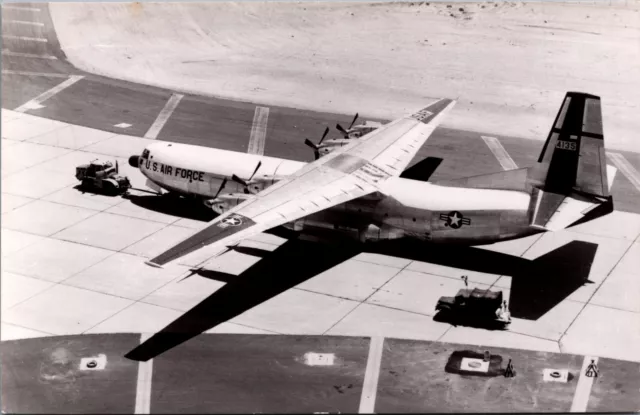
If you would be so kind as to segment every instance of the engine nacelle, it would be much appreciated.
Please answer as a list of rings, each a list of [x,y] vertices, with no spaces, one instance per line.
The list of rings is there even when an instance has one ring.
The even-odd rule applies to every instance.
[[[271,176],[263,176],[254,178],[247,182],[247,188],[249,192],[253,194],[258,193],[274,184],[278,181],[285,177],[283,176],[269,175]]]
[[[319,152],[321,156],[326,155],[350,143],[348,139],[335,139],[333,140],[329,140],[323,144],[319,146]]]
[[[221,195],[214,199],[209,199],[204,201],[205,206],[212,209],[215,213],[221,214],[236,207],[236,206],[253,197],[253,195],[240,193],[234,193],[230,194]]]

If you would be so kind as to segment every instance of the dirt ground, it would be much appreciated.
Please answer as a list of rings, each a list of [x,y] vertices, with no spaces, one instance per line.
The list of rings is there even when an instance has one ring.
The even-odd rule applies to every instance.
[[[602,96],[607,147],[640,151],[635,132],[640,128],[640,94],[640,1],[617,2],[600,4],[505,2],[460,3],[408,2],[382,3],[305,2],[179,3],[50,3],[50,9],[63,50],[76,67],[104,75],[177,90],[267,104],[362,115],[389,119],[408,112],[437,97],[459,98],[459,103],[444,125],[481,132],[544,139],[566,90],[578,90]]]

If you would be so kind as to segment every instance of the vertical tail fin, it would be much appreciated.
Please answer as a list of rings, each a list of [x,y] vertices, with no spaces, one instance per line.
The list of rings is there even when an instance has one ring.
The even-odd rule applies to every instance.
[[[605,197],[609,196],[600,97],[584,93],[574,92],[568,92],[556,117],[538,161],[539,165],[535,169],[537,177],[545,192],[567,195],[573,191],[584,193],[595,196]]]
[[[547,230],[561,229],[608,214],[613,210],[613,201],[610,195],[610,185],[608,180],[600,100],[598,96],[575,92],[568,92],[557,115],[536,166],[531,169],[529,175],[530,182],[533,186],[530,209],[532,226]]]

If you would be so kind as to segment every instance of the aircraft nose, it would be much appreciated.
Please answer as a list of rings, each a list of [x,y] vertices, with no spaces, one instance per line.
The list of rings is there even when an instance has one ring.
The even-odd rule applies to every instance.
[[[138,155],[134,155],[129,158],[129,165],[135,168],[138,168],[139,164],[139,157]]]

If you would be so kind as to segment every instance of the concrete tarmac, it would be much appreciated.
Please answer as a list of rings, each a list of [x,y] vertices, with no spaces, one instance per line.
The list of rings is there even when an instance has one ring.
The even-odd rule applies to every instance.
[[[369,359],[372,339],[360,337],[248,335],[236,334],[203,335],[181,348],[157,358],[148,366],[122,358],[123,353],[139,341],[140,334],[126,334],[67,336],[10,341],[0,344],[3,388],[2,410],[5,413],[357,413],[369,402],[375,413],[516,412],[570,412],[579,403],[574,403],[585,377],[581,367],[586,356],[528,351],[496,347],[485,348],[468,344],[455,345],[431,342],[383,339],[379,360]],[[601,358],[598,362],[599,374],[587,392],[593,398],[583,403],[588,412],[632,412],[640,408],[640,364]],[[444,371],[454,352],[484,353],[485,349],[498,361],[497,376],[488,377]],[[566,379],[557,381],[544,375],[545,369],[568,372]],[[89,371],[83,360],[101,359],[104,366]],[[379,371],[378,381],[371,389],[366,380],[373,370]],[[511,358],[516,377],[507,378],[502,375]]]

